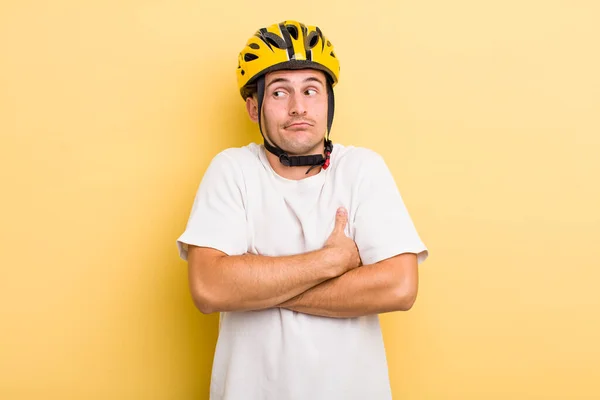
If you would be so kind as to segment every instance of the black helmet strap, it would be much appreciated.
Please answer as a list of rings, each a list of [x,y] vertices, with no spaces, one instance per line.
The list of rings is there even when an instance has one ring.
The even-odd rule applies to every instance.
[[[302,156],[290,156],[283,150],[276,145],[272,145],[266,137],[262,130],[261,120],[262,112],[262,106],[264,98],[265,79],[263,75],[257,82],[258,112],[258,120],[259,128],[264,140],[264,145],[267,150],[278,157],[281,164],[292,167],[299,166],[310,166],[306,173],[307,175],[314,167],[321,166],[325,169],[329,166],[330,155],[333,149],[333,144],[329,138],[329,134],[332,125],[335,103],[333,89],[331,83],[327,80],[328,108],[327,133],[324,142],[325,147],[324,150],[325,156],[322,154],[317,154]]]

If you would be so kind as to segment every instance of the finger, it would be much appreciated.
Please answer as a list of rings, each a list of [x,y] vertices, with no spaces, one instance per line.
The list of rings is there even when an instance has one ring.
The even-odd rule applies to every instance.
[[[344,232],[348,217],[347,215],[347,211],[343,207],[339,207],[336,213],[335,225],[334,228],[334,232],[338,233],[342,233]]]

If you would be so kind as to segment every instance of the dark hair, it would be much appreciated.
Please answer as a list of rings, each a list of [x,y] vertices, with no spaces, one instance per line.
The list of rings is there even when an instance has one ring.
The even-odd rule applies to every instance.
[[[245,85],[242,89],[242,96],[245,101],[248,97],[252,97],[256,95],[258,89],[257,84],[255,81],[254,83]]]

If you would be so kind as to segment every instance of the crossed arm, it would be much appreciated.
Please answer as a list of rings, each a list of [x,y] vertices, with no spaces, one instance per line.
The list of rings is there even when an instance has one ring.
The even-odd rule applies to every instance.
[[[418,284],[417,258],[414,253],[404,253],[371,265],[366,265],[352,270],[338,277],[322,283],[302,293],[279,305],[280,307],[303,313],[330,317],[345,318],[396,311],[406,311],[410,309],[416,299]]]
[[[227,256],[217,250],[190,246],[190,260],[189,274],[192,296],[197,307],[204,313],[224,311],[248,311],[279,307],[303,313],[328,317],[345,318],[396,311],[405,311],[410,309],[416,298],[418,284],[417,255],[410,253],[401,254],[374,264],[361,266],[335,277],[335,268],[327,268],[329,254],[321,251],[288,257],[268,257],[251,255]],[[210,252],[216,260],[205,267],[195,268],[193,260],[206,257]]]
[[[248,311],[278,307],[308,314],[331,317],[344,318],[410,309],[416,297],[418,284],[417,256],[412,253],[404,253],[370,265],[361,265],[354,242],[343,234],[346,215],[342,213],[336,216],[336,226],[325,247],[319,250],[294,256],[272,257],[248,254],[237,256],[230,256],[211,248],[189,246],[188,255],[190,289],[196,306],[204,313],[224,311]]]

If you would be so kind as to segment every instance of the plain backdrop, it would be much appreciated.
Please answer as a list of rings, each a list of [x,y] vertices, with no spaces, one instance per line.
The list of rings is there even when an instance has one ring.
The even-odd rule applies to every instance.
[[[195,310],[188,291],[186,264],[178,258],[175,242],[184,229],[199,182],[211,158],[221,150],[261,139],[257,129],[248,119],[234,80],[238,53],[258,28],[290,18],[320,27],[334,45],[342,67],[332,139],[342,144],[368,147],[384,155],[431,256],[421,268],[419,297],[411,312],[381,315],[394,399],[426,400],[525,399],[600,399],[600,297],[597,288],[600,277],[600,51],[600,4],[596,1],[440,1],[307,1],[302,2],[87,0],[27,1],[3,0],[0,11],[0,399],[206,399],[219,318]]]

